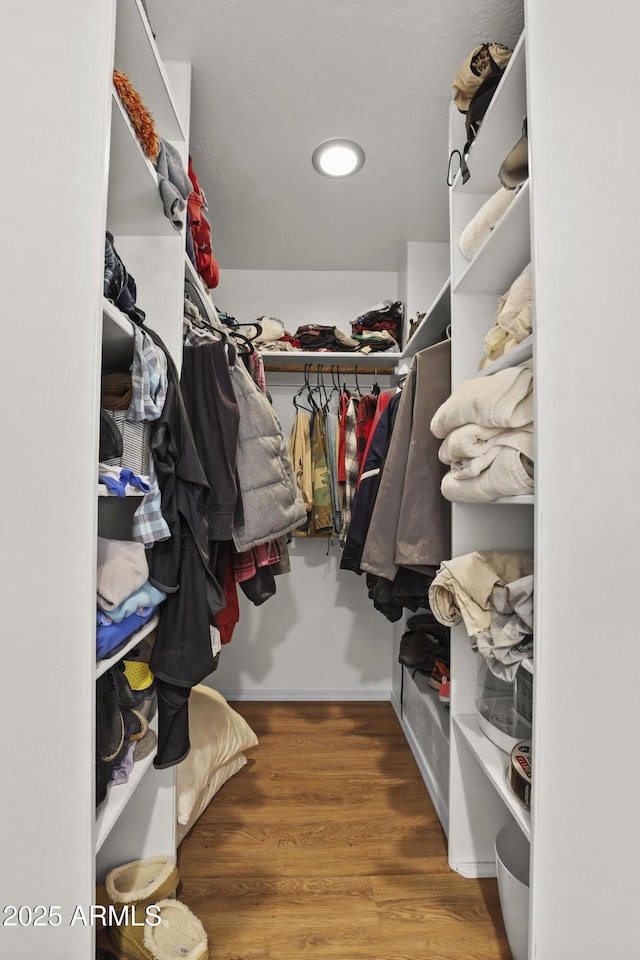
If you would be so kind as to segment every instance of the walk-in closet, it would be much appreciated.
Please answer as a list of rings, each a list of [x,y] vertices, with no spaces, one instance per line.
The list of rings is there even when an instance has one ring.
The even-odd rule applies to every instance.
[[[0,956],[20,960],[609,960],[635,958],[638,842],[634,754],[640,653],[631,605],[639,573],[640,463],[635,437],[640,398],[635,275],[640,196],[632,171],[640,136],[632,118],[639,13],[630,0],[568,9],[552,0],[264,0],[66,0],[4,9],[2,303],[2,595],[5,668],[0,717],[4,746]]]

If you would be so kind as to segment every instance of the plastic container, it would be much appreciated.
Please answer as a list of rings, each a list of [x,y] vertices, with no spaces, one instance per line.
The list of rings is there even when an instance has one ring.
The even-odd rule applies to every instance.
[[[509,683],[495,676],[490,670],[483,656],[478,656],[478,670],[476,684],[475,702],[478,713],[478,722],[484,734],[504,752],[510,754],[515,745],[523,740],[531,738],[531,720],[520,713],[516,706],[527,702],[527,697],[523,693],[522,685],[517,686],[515,682]],[[517,676],[523,671],[520,667]]]
[[[495,847],[497,878],[500,902],[507,939],[513,960],[528,960],[529,904],[529,878],[530,846],[525,836],[513,822],[499,830],[495,843]]]

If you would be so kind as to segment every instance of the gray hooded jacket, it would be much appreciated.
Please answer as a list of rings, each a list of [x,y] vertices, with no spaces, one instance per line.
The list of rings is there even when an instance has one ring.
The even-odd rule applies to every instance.
[[[232,383],[240,415],[236,465],[241,495],[241,508],[236,511],[233,539],[236,549],[241,552],[284,535],[304,523],[307,518],[306,510],[297,487],[282,428],[269,400],[256,384],[242,362],[238,360],[233,370]]]

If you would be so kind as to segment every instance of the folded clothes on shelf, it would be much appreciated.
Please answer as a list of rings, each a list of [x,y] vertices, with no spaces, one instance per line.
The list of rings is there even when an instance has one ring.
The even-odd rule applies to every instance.
[[[145,548],[142,543],[98,537],[97,550],[97,603],[101,609],[109,612],[117,607],[148,581],[149,572]]]
[[[114,654],[121,646],[150,620],[156,611],[157,605],[148,607],[139,607],[132,613],[117,623],[112,621],[109,615],[102,610],[96,609],[96,660],[104,659]]]
[[[531,264],[528,264],[513,282],[508,291],[499,298],[495,324],[484,338],[484,356],[479,364],[482,369],[511,350],[532,333],[532,283]]]
[[[471,641],[472,648],[484,656],[492,672],[506,680],[512,680],[520,660],[531,656],[533,627],[533,554],[527,551],[489,550],[474,552],[443,561],[429,589],[429,602],[431,610],[439,622],[448,626],[463,623]]]

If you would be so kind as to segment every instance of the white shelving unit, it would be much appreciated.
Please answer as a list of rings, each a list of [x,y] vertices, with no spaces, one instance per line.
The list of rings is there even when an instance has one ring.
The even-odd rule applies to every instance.
[[[530,183],[526,180],[471,261],[466,260],[459,250],[459,238],[465,226],[501,185],[497,174],[503,159],[519,138],[527,111],[526,76],[526,40],[521,36],[467,158],[471,176],[465,185],[458,175],[450,191],[452,297],[452,389],[468,378],[486,376],[534,357],[535,333],[480,372],[483,339],[495,322],[498,301],[531,259]],[[531,815],[510,787],[507,777],[509,755],[489,740],[479,724],[475,702],[478,660],[463,625],[451,629],[451,691],[449,853],[450,866],[464,876],[492,876],[496,873],[494,844],[499,828],[513,821],[530,841],[533,834]],[[452,556],[459,556],[475,550],[496,549],[534,550],[537,505],[535,496],[515,496],[483,504],[452,504]]]
[[[128,784],[109,789],[106,802],[95,810],[95,680],[155,625],[151,621],[115,656],[96,664],[94,641],[98,516],[103,507],[129,512],[138,499],[104,496],[97,480],[101,369],[128,369],[132,354],[133,324],[103,297],[105,228],[113,233],[116,248],[137,284],[137,302],[180,363],[185,240],[165,218],[154,169],[142,152],[111,82],[114,66],[126,72],[152,114],[160,136],[188,150],[188,64],[163,65],[139,0],[106,0],[96,6],[69,0],[62,9],[39,1],[27,11],[16,4],[6,14],[4,26],[13,40],[30,35],[29,45],[13,41],[3,62],[5,90],[21,86],[21,95],[4,98],[2,118],[15,135],[12,168],[27,190],[9,190],[6,209],[16,229],[4,248],[4,266],[13,283],[2,285],[3,314],[17,318],[26,297],[31,315],[29,364],[7,363],[1,389],[5,411],[16,396],[24,397],[20,429],[8,422],[2,434],[5,457],[20,468],[20,489],[3,486],[3,502],[12,504],[3,524],[3,605],[8,644],[4,667],[14,679],[1,705],[4,730],[14,730],[19,716],[21,747],[13,750],[7,773],[12,785],[3,802],[3,904],[54,904],[63,918],[56,931],[47,926],[2,927],[0,954],[20,960],[59,956],[69,960],[94,960],[96,928],[70,923],[75,906],[95,903],[96,884],[112,866],[140,856],[175,853],[174,771],[153,769],[153,753],[135,765]],[[4,357],[25,356],[25,343],[16,323],[6,323],[1,335]],[[27,224],[35,224],[43,256],[36,272],[25,257]],[[43,464],[60,467],[57,482],[42,484]],[[37,389],[37,411],[25,391],[25,373]],[[26,584],[25,570],[31,584],[39,584],[37,600]],[[24,691],[27,684],[34,701],[25,709]],[[19,212],[13,205],[13,194],[23,194]]]

